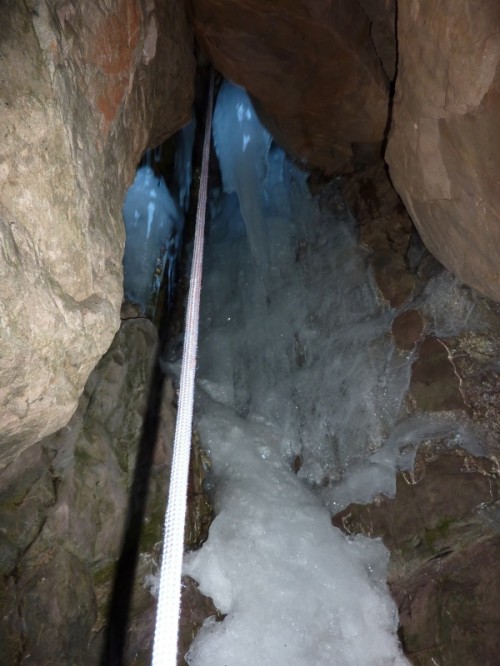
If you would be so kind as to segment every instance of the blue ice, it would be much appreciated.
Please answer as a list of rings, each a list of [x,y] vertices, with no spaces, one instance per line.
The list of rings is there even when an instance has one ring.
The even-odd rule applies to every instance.
[[[154,305],[164,273],[168,275],[169,292],[173,285],[176,259],[182,236],[184,218],[178,205],[170,193],[163,179],[156,176],[151,166],[145,165],[138,169],[134,182],[127,192],[123,208],[123,213],[126,229],[126,241],[123,261],[124,271],[124,292],[127,299],[139,305],[142,313],[151,316],[154,311]]]
[[[247,231],[250,247],[255,260],[259,262],[265,260],[267,241],[266,221],[262,212],[260,197],[268,172],[268,160],[272,137],[260,122],[254,110],[246,91],[226,81],[222,85],[218,95],[213,118],[213,131],[214,143],[220,166],[224,191],[228,193],[236,192]]]

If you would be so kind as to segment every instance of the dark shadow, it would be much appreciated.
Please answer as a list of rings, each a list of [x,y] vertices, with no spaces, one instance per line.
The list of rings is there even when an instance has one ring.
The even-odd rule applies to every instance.
[[[160,406],[163,383],[163,377],[158,358],[156,358],[148,393],[147,407],[137,454],[125,525],[125,531],[121,554],[117,562],[108,616],[104,645],[100,662],[101,666],[122,666],[127,637],[127,630],[139,551],[141,530],[145,514],[149,482],[152,468],[155,443],[157,438],[159,423]]]
[[[381,152],[381,156],[385,163],[385,157],[390,131],[392,125],[394,105],[396,90],[396,85],[399,69],[399,52],[398,29],[398,0],[396,0],[395,6],[394,29],[396,51],[394,77],[392,81],[390,81],[389,88],[389,98],[387,122],[384,131]],[[388,171],[386,163],[386,170]]]

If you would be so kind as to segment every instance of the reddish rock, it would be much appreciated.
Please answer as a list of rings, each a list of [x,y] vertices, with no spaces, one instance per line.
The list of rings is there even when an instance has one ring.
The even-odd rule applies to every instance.
[[[200,591],[197,583],[191,578],[183,575],[181,586],[181,611],[179,623],[178,652],[177,666],[186,666],[185,656],[204,621],[209,617],[214,617],[218,621],[224,618],[215,606],[212,599],[203,595]],[[141,612],[132,617],[128,632],[128,643],[123,664],[134,666],[151,665],[154,632],[156,617],[156,604],[152,604],[150,599]]]
[[[390,167],[391,178],[427,247],[448,269],[469,285],[495,300],[500,300],[500,162],[500,38],[497,31],[500,21],[500,3],[496,0],[443,0],[437,12],[434,0],[417,0],[398,4],[398,70],[391,131],[386,158]]]
[[[441,341],[436,338],[430,336],[425,338],[419,349],[418,357],[412,366],[412,370],[409,393],[414,402],[417,409],[434,412],[445,410],[463,409],[465,405],[460,388],[460,382],[446,347]]]
[[[412,296],[415,286],[415,279],[408,270],[402,257],[390,252],[378,252],[371,257],[370,261],[376,283],[382,295],[389,303],[391,307],[396,308],[401,306]]]
[[[223,616],[214,604],[212,599],[203,595],[199,590],[198,585],[191,577],[183,576],[182,583],[181,615],[179,631],[179,653],[178,662],[179,666],[183,666],[187,663],[184,657],[204,621],[209,617],[214,617],[218,620],[222,620]]]
[[[433,445],[419,449],[414,470],[410,473],[398,473],[396,477],[396,494],[394,500],[382,496],[376,503],[366,505],[352,504],[333,518],[333,523],[350,533],[362,533],[372,537],[380,537],[391,551],[392,571],[408,570],[411,562],[427,559],[450,549],[464,538],[464,527],[469,527],[474,523],[480,526],[481,520],[474,514],[477,507],[495,503],[500,495],[500,490],[494,464],[487,459],[475,457],[460,449],[450,451]]]
[[[345,0],[313,0],[307,3],[291,2],[277,7],[265,0],[234,0],[222,3],[211,0],[191,0],[195,31],[198,39],[219,71],[228,79],[246,88],[254,98],[259,113],[278,142],[291,153],[332,174],[343,168],[352,156],[351,143],[381,143],[387,122],[388,106],[388,81],[370,39],[370,20],[357,1]]]
[[[119,107],[126,95],[130,73],[132,69],[134,53],[141,35],[141,27],[142,19],[140,7],[136,0],[118,0],[109,13],[96,12],[89,17],[88,23],[90,39],[84,43],[84,55],[89,66],[94,67],[94,75],[97,82],[96,88],[102,88],[96,95],[96,103],[103,116],[104,125],[103,130],[106,135],[112,122],[115,118]]]
[[[396,345],[400,350],[411,351],[419,340],[423,332],[425,323],[421,313],[417,310],[412,309],[402,312],[394,319],[391,330]]]

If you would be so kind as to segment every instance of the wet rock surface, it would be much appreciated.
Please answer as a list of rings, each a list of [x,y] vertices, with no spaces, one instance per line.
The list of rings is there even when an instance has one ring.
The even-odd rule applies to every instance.
[[[464,408],[464,401],[460,389],[460,380],[449,357],[447,348],[440,340],[432,336],[427,336],[419,346],[417,359],[412,366],[412,370],[409,391],[409,398],[414,402],[416,409],[428,411],[444,411]]]
[[[363,533],[373,537],[381,537],[391,553],[388,583],[399,609],[401,627],[400,634],[404,648],[412,663],[419,665],[446,664],[496,664],[500,621],[497,600],[500,577],[499,551],[500,545],[500,487],[498,466],[488,459],[476,457],[463,450],[447,450],[436,444],[421,447],[413,473],[398,473],[395,499],[382,498],[374,505],[353,505],[335,517],[335,523],[350,533]]]
[[[209,617],[213,617],[219,622],[223,617],[210,598],[205,596],[199,591],[197,582],[188,576],[183,576],[182,581],[182,586],[181,605],[182,609],[181,616],[181,622],[179,630],[179,650],[178,665],[183,666],[187,663],[185,656],[196,634],[205,620]]]
[[[414,231],[401,218],[408,220],[394,193],[386,197],[385,173],[372,166],[355,173],[346,187],[348,201],[360,225],[360,240],[367,248],[380,296],[395,308],[391,332],[397,352],[412,359],[410,379],[403,407],[404,413],[424,418],[429,414],[461,424],[462,433],[466,433],[474,450],[465,450],[454,437],[426,440],[419,446],[413,467],[397,474],[395,498],[380,497],[368,505],[352,504],[331,520],[349,534],[361,533],[382,539],[390,551],[389,586],[399,608],[402,645],[411,662],[420,666],[440,664],[497,664],[498,658],[500,615],[496,601],[499,589],[500,505],[499,495],[500,411],[499,395],[500,313],[498,305],[471,290],[450,275],[426,252]],[[390,262],[390,280],[380,280],[373,259],[380,251],[396,253],[414,285],[410,293],[404,280],[395,300],[392,285],[398,284],[399,264]]]
[[[406,351],[410,351],[415,347],[416,343],[420,340],[425,327],[425,322],[420,312],[417,310],[410,309],[399,313],[394,319],[391,330],[397,348]]]
[[[108,625],[110,600],[130,507],[132,485],[154,364],[157,360],[158,336],[151,322],[143,318],[133,318],[123,322],[109,350],[90,376],[76,413],[66,427],[25,450],[3,473],[0,483],[0,571],[2,575],[0,586],[0,662],[58,666],[80,663],[98,664],[101,657]],[[123,664],[150,664],[156,605],[154,593],[160,557],[165,505],[167,496],[176,407],[176,393],[171,380],[165,380],[163,387],[159,419],[132,596]],[[201,487],[208,462],[197,441],[190,473],[190,493],[187,532],[190,547],[197,547],[205,539],[212,510]],[[194,634],[207,616],[217,614],[213,604],[200,593],[193,581],[185,581],[183,614],[181,626],[183,656]]]

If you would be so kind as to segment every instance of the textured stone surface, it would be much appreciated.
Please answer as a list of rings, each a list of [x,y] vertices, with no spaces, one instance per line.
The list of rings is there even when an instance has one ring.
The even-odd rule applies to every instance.
[[[0,587],[0,611],[7,621],[1,624],[0,663],[51,664],[96,663],[100,633],[104,624],[115,564],[120,551],[130,487],[141,429],[152,365],[157,347],[157,333],[149,321],[141,319],[125,322],[117,334],[110,349],[92,373],[75,414],[66,427],[24,451],[2,474],[0,486],[0,519],[3,529],[0,539],[0,568],[3,583]],[[149,521],[158,511],[153,502],[164,504],[166,478],[157,474],[153,484]],[[152,557],[146,563],[152,571]],[[158,446],[165,446],[165,436]]]
[[[223,617],[214,604],[212,599],[203,595],[199,590],[197,582],[185,575],[182,580],[183,584],[181,601],[182,607],[181,623],[179,631],[179,657],[178,662],[179,666],[184,666],[187,662],[184,657],[188,650],[203,622],[209,617],[213,616],[220,621]]]
[[[460,535],[461,540],[465,535],[464,527],[471,521],[487,529],[486,514],[473,516],[477,507],[489,505],[494,506],[500,497],[500,488],[496,474],[496,466],[489,460],[476,457],[461,449],[449,450],[442,446],[428,444],[419,450],[414,469],[411,473],[398,473],[396,481],[396,496],[392,499],[381,497],[377,503],[365,505],[354,504],[335,517],[335,522],[349,532],[354,533],[362,532],[370,536],[382,538],[392,554],[391,572],[402,571],[451,548]]]
[[[391,132],[386,156],[394,184],[429,250],[451,271],[468,284],[494,299],[500,300],[500,182],[498,178],[500,146],[500,5],[497,0],[443,0],[436,11],[436,3],[431,0],[416,0],[398,4],[398,71]]]
[[[500,451],[500,375],[498,363],[500,352],[500,306],[457,281],[429,254],[414,231],[403,221],[408,218],[385,183],[383,170],[367,166],[351,176],[345,190],[352,210],[359,223],[360,242],[369,249],[372,265],[377,256],[397,256],[414,282],[414,290],[393,316],[391,332],[399,357],[411,360],[411,372],[400,415],[402,422],[408,417],[446,419],[458,425],[469,445],[484,457],[458,447],[461,437],[427,438],[417,451],[414,468],[397,474],[395,498],[391,499],[381,496],[369,505],[352,504],[331,520],[349,533],[362,533],[382,539],[390,551],[389,586],[400,611],[400,638],[409,661],[417,666],[464,664],[496,664],[498,660],[500,617],[498,610],[500,495],[498,463]],[[397,284],[397,273],[388,262],[389,284]],[[388,291],[373,273],[382,294],[387,298]],[[419,444],[408,441],[409,449]]]
[[[56,430],[70,419],[90,372],[109,345],[118,326],[122,291],[122,258],[124,231],[121,215],[122,198],[142,151],[175,131],[190,118],[194,73],[191,39],[182,3],[87,0],[83,2],[31,0],[26,3],[4,0],[0,25],[0,98],[3,128],[0,158],[0,468],[36,440]]]
[[[414,666],[457,665],[480,664],[486,666],[497,666],[500,647],[500,614],[498,608],[498,597],[500,593],[500,537],[494,536],[473,543],[456,553],[450,553],[445,559],[439,558],[430,561],[417,572],[402,583],[395,580],[391,586],[393,595],[399,603],[402,641],[406,652]]]
[[[246,88],[254,98],[259,113],[278,142],[291,153],[330,173],[340,170],[350,160],[352,143],[381,143],[387,122],[388,106],[388,81],[370,38],[370,21],[358,2],[350,0],[313,0],[307,3],[296,1],[275,5],[264,0],[233,0],[223,3],[212,0],[192,0],[195,33],[216,67],[225,77]]]
[[[144,444],[142,437],[143,420],[149,395],[153,365],[157,360],[158,336],[151,322],[142,317],[123,321],[110,348],[90,376],[76,412],[66,427],[24,451],[14,462],[5,468],[0,478],[0,630],[0,664],[24,663],[39,666],[66,666],[70,664],[99,664],[109,623],[110,599],[130,507],[138,505],[138,487],[135,483],[139,447]],[[176,412],[176,394],[171,381],[164,380],[158,428],[152,443],[154,447],[144,517],[140,530],[139,553],[133,585],[124,646],[123,664],[150,664],[156,605],[154,590],[161,553],[161,544]],[[201,488],[208,461],[196,438],[191,464],[186,535],[190,547],[198,547],[206,537],[212,510]],[[205,617],[218,614],[213,603],[199,592],[193,581],[185,581],[181,622],[182,657]],[[129,580],[135,572],[126,570]]]
[[[403,646],[412,663],[418,666],[432,666],[436,664],[497,664],[500,630],[500,613],[498,607],[500,572],[499,501],[500,491],[497,466],[487,459],[476,457],[462,450],[449,451],[428,445],[420,450],[413,474],[398,474],[395,499],[382,498],[376,505],[352,505],[333,520],[348,532],[381,537],[391,552],[389,571],[389,584],[399,608]]]

